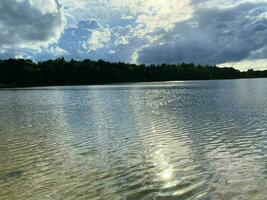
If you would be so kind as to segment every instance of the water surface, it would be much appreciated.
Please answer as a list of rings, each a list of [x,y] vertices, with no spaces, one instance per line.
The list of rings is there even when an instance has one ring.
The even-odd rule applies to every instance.
[[[267,199],[267,79],[243,80],[172,82],[128,84],[124,85],[55,87],[0,90],[0,199],[41,200],[83,200],[157,199],[161,200],[168,199]]]

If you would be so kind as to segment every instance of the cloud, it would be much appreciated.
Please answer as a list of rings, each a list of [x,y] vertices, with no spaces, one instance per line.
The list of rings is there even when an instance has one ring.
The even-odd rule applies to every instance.
[[[242,71],[250,69],[259,70],[267,70],[267,59],[248,60],[247,59],[237,62],[227,63],[221,64],[218,66],[225,67],[233,67],[242,70]]]
[[[266,33],[267,21],[267,0],[145,0],[26,0],[6,0],[0,2],[0,58],[15,57],[31,57],[37,60],[47,59],[62,55],[68,59],[72,58],[79,59],[102,59],[112,61],[118,61],[144,63],[157,63],[166,62],[170,63],[185,62],[190,62],[210,64],[227,64],[238,63],[238,68],[243,62],[246,66],[253,61],[261,60],[261,65],[267,57]]]
[[[56,0],[45,1],[43,0],[10,0],[6,1],[1,1],[0,4],[0,47],[7,50],[18,49],[31,49],[35,51],[40,51],[40,48],[49,46],[49,44],[56,43],[60,37],[64,29],[65,21],[64,15],[62,9],[62,5]]]
[[[107,26],[102,25],[98,22],[94,20],[88,20],[86,21],[80,21],[76,26],[67,28],[61,38],[59,42],[59,46],[64,49],[69,53],[64,56],[68,59],[74,58],[79,60],[84,59],[88,59],[88,58],[96,60],[99,59],[106,59],[111,53],[109,52],[115,53],[112,50],[112,46],[114,43],[115,38],[115,34],[113,30],[112,30]]]
[[[66,56],[70,58],[81,59],[89,58],[88,57],[88,52],[83,48],[83,44],[87,42],[88,38],[90,37],[91,31],[100,28],[100,24],[94,20],[90,20],[86,21],[80,21],[76,26],[67,28],[62,35],[58,43],[59,47],[66,50],[68,53]]]
[[[35,8],[41,11],[43,15],[44,14],[51,13],[56,13],[61,9],[62,5],[58,0],[51,0],[53,1],[49,0],[50,1],[44,0],[29,0],[30,5]],[[22,0],[25,2],[27,2],[27,0]]]
[[[157,29],[163,29],[167,30],[172,28],[175,23],[181,21],[188,19],[192,16],[192,6],[190,6],[190,0],[145,0],[147,1],[139,0],[83,0],[73,1],[67,0],[65,3],[66,12],[70,15],[69,20],[72,24],[76,22],[76,24],[82,21],[92,19],[99,21],[102,24],[108,24],[112,28],[118,26],[126,26],[130,24],[134,24],[136,28],[136,32],[143,37],[147,34],[153,32]]]
[[[58,57],[63,56],[68,54],[69,53],[65,50],[57,46],[54,47],[52,46],[47,49],[47,53],[53,56]]]
[[[108,44],[111,38],[111,32],[109,28],[107,27],[102,27],[95,30],[93,30],[90,36],[86,42],[83,42],[83,48],[86,49],[87,52],[95,51],[104,47]]]
[[[267,3],[263,2],[259,2],[255,3],[242,3],[235,6],[227,7],[212,7],[198,8],[194,13],[193,17],[188,20],[176,23],[176,24],[171,31],[160,31],[164,34],[159,40],[152,44],[145,45],[137,52],[138,56],[137,61],[140,63],[157,63],[168,62],[170,63],[191,62],[203,64],[217,64],[231,62],[237,62],[247,58],[256,58],[256,54],[262,58],[267,57],[266,51],[264,51],[267,40],[267,20],[266,16],[267,10]]]

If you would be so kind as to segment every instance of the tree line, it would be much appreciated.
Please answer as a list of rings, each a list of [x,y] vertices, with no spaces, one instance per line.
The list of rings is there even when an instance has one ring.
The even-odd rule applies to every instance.
[[[257,78],[267,77],[267,70],[263,71],[255,71],[251,69],[245,72],[240,71],[231,67],[227,68],[227,67],[222,68],[214,65],[196,65],[192,63],[150,65],[140,65],[124,63],[120,62],[114,63],[107,62],[102,60],[96,61],[89,60],[77,61],[73,60],[67,61],[63,57],[53,60],[49,60],[36,63],[28,59],[16,59],[0,60],[0,86],[36,86],[59,85],[74,85],[97,84],[122,83],[127,82],[169,81],[180,80],[198,80],[221,79]]]

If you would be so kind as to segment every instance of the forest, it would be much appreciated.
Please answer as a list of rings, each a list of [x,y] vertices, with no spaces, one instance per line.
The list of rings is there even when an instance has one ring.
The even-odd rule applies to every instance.
[[[0,60],[0,87],[40,86],[65,85],[80,85],[103,84],[117,83],[136,82],[169,81],[182,80],[199,80],[222,79],[258,78],[262,78],[267,77],[267,70],[263,71],[254,71],[253,69],[243,72],[240,71],[231,67],[227,67],[222,68],[215,65],[195,65],[192,63],[188,64],[184,63],[178,64],[141,65],[118,62],[114,63],[107,62],[102,60],[96,61],[89,60],[77,61],[73,60],[67,61],[62,57],[54,60],[49,60],[36,63],[28,59],[16,59]]]

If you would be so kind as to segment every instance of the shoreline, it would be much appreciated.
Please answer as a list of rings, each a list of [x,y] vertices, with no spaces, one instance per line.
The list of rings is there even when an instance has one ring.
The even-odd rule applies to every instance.
[[[79,83],[75,84],[0,84],[0,90],[11,89],[29,88],[40,87],[57,87],[83,86],[99,86],[104,85],[102,86],[109,85],[118,85],[131,84],[146,83],[150,83],[169,82],[177,82],[196,81],[209,81],[228,80],[235,80],[254,79],[266,79],[266,77],[242,77],[240,78],[230,78],[212,79],[194,79],[188,80],[190,79],[182,80],[172,80],[152,81],[148,81],[124,82],[103,83],[84,84]]]

